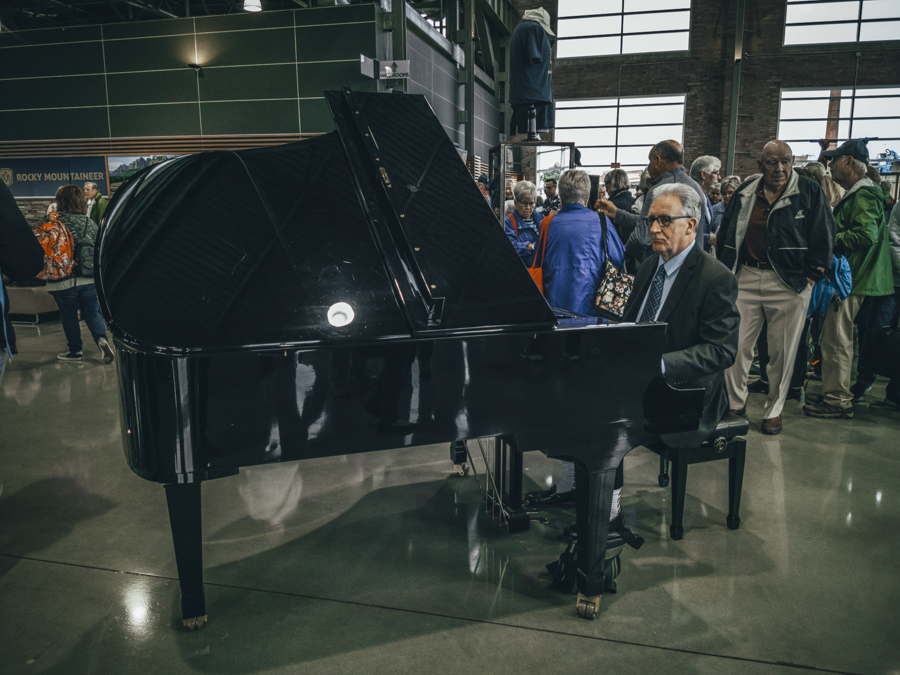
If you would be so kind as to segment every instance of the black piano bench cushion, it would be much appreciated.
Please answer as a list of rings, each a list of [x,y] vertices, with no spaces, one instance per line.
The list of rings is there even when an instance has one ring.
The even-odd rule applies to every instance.
[[[731,439],[743,435],[749,432],[749,422],[745,419],[732,414],[729,411],[718,424],[715,431],[710,437],[711,442],[719,438]]]

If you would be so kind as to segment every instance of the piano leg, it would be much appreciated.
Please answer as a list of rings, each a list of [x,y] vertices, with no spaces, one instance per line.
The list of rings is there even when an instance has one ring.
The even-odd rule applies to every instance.
[[[590,470],[576,461],[576,527],[579,534],[577,545],[577,564],[576,577],[578,593],[576,608],[579,618],[594,619],[599,612],[600,604],[604,591],[614,592],[615,584],[612,578],[607,579],[606,569],[609,568],[611,578],[618,564],[615,559],[607,566],[606,550],[612,498],[615,482],[616,468],[598,471]]]
[[[200,630],[207,621],[203,582],[202,554],[201,501],[201,482],[186,484],[166,484],[165,491],[181,589],[183,624],[188,630]]]
[[[735,445],[735,452],[734,457],[729,458],[729,512],[726,520],[728,528],[733,530],[738,529],[740,523],[739,510],[746,452],[746,440],[741,438],[731,440]]]

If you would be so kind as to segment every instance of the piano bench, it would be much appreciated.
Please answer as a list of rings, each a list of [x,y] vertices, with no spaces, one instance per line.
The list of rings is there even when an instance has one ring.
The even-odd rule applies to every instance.
[[[741,522],[738,514],[741,494],[746,451],[746,440],[740,437],[748,432],[750,424],[744,419],[727,412],[710,439],[698,447],[684,448],[671,448],[660,442],[647,446],[651,450],[660,456],[660,473],[658,479],[660,487],[667,487],[669,483],[669,462],[672,466],[672,523],[669,531],[674,540],[680,540],[684,537],[683,520],[688,465],[724,459],[729,460],[729,510],[726,522],[729,529],[737,530]]]

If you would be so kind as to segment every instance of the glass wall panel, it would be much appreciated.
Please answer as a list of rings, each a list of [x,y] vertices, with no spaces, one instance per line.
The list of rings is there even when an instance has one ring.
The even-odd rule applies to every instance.
[[[557,58],[569,58],[612,55],[616,55],[621,53],[621,37],[617,35],[613,37],[577,39],[566,40],[562,39],[558,40],[557,45]]]
[[[618,161],[623,165],[622,168],[635,167],[645,168],[649,162],[649,153],[654,144],[649,144],[645,146],[620,148],[618,150]]]
[[[622,16],[612,16],[610,17],[600,17],[569,19],[559,19],[557,35],[561,38],[587,36],[612,35],[618,36],[621,32],[622,22]]]
[[[880,41],[897,40],[900,35],[900,21],[880,21],[882,22],[863,23],[861,27],[860,38],[860,42],[873,41]]]
[[[574,142],[583,152],[583,164],[600,168],[593,173],[609,171],[612,163],[619,162],[625,168],[642,168],[646,166],[649,149],[658,141],[671,138],[682,143],[685,102],[685,95],[639,97],[587,100],[561,100],[556,102],[557,125],[556,140],[564,142]],[[598,126],[600,120],[610,128],[590,128]],[[616,126],[616,112],[618,112],[618,125]],[[559,120],[566,120],[565,125]]]
[[[827,24],[796,26],[787,26],[785,33],[785,45],[818,44],[856,42],[857,23],[847,23],[845,24]]]
[[[624,0],[624,12],[647,11],[654,11],[683,9],[690,9],[690,0]]]
[[[655,143],[663,140],[672,139],[680,141],[683,135],[683,129],[682,125],[658,125],[656,126],[646,126],[634,127],[620,126],[618,141],[620,145],[635,145],[650,142]]]
[[[872,157],[878,152],[876,145],[882,143],[891,148],[900,145],[900,88],[893,87],[859,89],[854,97],[853,89],[839,90],[839,100],[840,120],[828,120],[829,101],[798,98],[815,93],[830,94],[828,90],[783,90],[779,117],[778,138],[790,144],[795,156],[804,156],[813,161],[819,154],[818,139],[827,138],[842,143],[850,138],[877,138],[878,144],[869,144]],[[812,121],[799,121],[798,117],[807,118]]]
[[[690,11],[668,12],[656,14],[646,14],[624,15],[624,33],[632,33],[658,31],[690,30]]]
[[[900,97],[896,98],[863,98],[857,97],[854,109],[854,118],[871,117],[895,117],[900,115]]]
[[[556,124],[557,128],[567,127],[604,126],[616,126],[616,109],[604,108],[589,108],[567,109],[557,108],[556,119]]]
[[[786,19],[787,24],[810,22],[857,21],[859,17],[859,1],[829,3],[827,8],[820,4],[813,3],[809,4],[788,4]]]
[[[895,18],[900,19],[900,3],[895,0],[865,0],[863,6],[862,19],[890,19]]]
[[[620,110],[620,123],[625,124],[681,124],[684,119],[684,104],[676,105],[655,105],[643,107],[622,107]]]
[[[558,15],[560,18],[570,16],[580,16],[600,14],[618,13],[622,13],[622,0],[561,0],[558,4]]]
[[[836,2],[812,2],[808,0],[787,0],[787,8],[784,45],[816,44],[894,40],[900,39],[900,0],[848,0]]]
[[[689,49],[690,0],[598,0],[558,0],[558,27],[557,58],[570,58],[667,51],[685,51]],[[666,31],[658,34],[644,35],[655,31]],[[599,38],[595,36],[616,36]]]
[[[623,36],[622,54],[629,54],[674,51],[687,51],[689,47],[689,33],[674,33],[647,35]]]
[[[829,100],[792,100],[790,101],[783,101],[781,105],[781,119],[785,120],[790,119],[825,118],[828,116]]]

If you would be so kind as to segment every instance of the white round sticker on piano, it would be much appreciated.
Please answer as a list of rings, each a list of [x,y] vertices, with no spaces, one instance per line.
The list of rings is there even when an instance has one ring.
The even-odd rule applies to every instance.
[[[332,326],[341,327],[348,325],[354,320],[355,316],[354,310],[349,304],[342,302],[337,302],[328,309],[327,316],[328,321]]]

